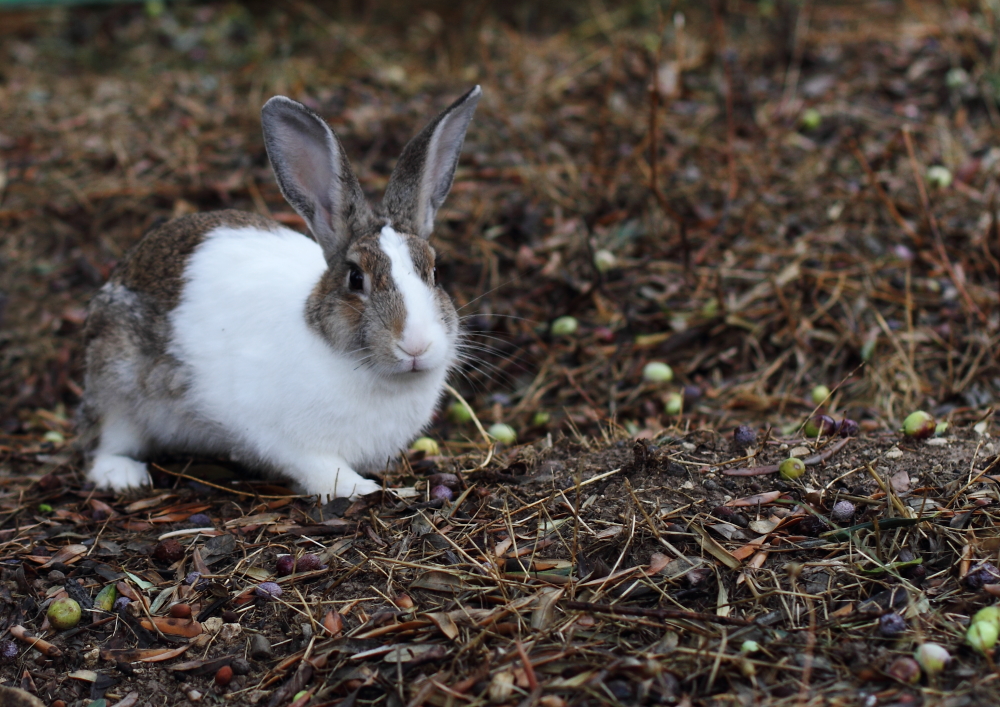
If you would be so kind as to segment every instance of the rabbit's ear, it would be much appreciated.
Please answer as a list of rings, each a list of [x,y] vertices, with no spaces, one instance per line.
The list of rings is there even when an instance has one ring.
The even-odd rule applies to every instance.
[[[482,93],[479,86],[475,86],[438,116],[407,144],[390,178],[383,201],[383,207],[398,228],[427,239],[432,231],[436,213],[450,191],[466,132]]]
[[[305,220],[322,249],[328,262],[332,262],[342,250],[350,236],[352,223],[371,217],[371,211],[339,141],[324,120],[301,104],[282,96],[274,96],[262,108],[262,119],[265,147],[282,194],[288,202]]]

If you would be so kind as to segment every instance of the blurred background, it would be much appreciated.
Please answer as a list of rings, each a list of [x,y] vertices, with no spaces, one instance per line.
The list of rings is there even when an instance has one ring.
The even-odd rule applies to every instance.
[[[401,147],[431,116],[477,82],[485,91],[435,237],[439,277],[466,317],[468,357],[454,381],[485,422],[508,422],[524,442],[551,433],[586,438],[661,435],[666,429],[722,428],[740,421],[792,425],[815,407],[808,394],[816,384],[835,389],[827,408],[877,430],[889,426],[919,405],[948,420],[976,419],[1000,394],[997,195],[1000,115],[1000,2],[742,0],[602,2],[345,2],[160,2],[89,4],[0,2],[0,432],[5,442],[58,445],[71,439],[82,383],[81,334],[87,302],[128,248],[158,221],[196,211],[235,207],[266,214],[296,228],[302,224],[278,194],[262,144],[258,110],[275,93],[294,97],[327,118],[344,143],[366,192],[378,199]],[[457,452],[469,446],[476,429],[443,409],[431,433]],[[672,380],[647,380],[642,372],[650,361],[669,364]]]

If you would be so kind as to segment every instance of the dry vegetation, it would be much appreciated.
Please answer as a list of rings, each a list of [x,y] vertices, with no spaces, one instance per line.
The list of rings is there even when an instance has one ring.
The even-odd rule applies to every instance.
[[[998,459],[992,414],[1000,392],[1000,109],[1000,7],[994,2],[718,2],[706,3],[562,4],[369,4],[362,13],[343,3],[130,5],[0,13],[0,644],[16,647],[0,677],[51,704],[189,704],[335,705],[594,704],[983,705],[1000,703],[1000,675],[993,660],[962,645],[967,623],[1000,583],[980,562],[998,563]],[[86,486],[71,420],[81,392],[80,333],[88,300],[126,249],[157,221],[196,210],[241,207],[299,226],[271,177],[259,131],[259,108],[270,94],[292,95],[328,118],[346,146],[366,191],[379,193],[400,150],[417,125],[475,82],[485,93],[435,239],[441,276],[466,318],[472,361],[454,381],[484,424],[503,421],[518,430],[521,446],[491,448],[472,425],[442,416],[430,432],[446,451],[439,457],[411,454],[385,473],[387,491],[351,504],[295,497],[219,460],[161,459],[156,490],[121,499]],[[122,611],[94,611],[75,629],[55,633],[44,624],[46,602],[65,592],[85,605],[110,583],[134,599]],[[859,421],[862,434],[846,442],[803,439],[799,425],[815,408],[809,393],[819,383],[834,389],[824,411]],[[948,647],[955,659],[942,675],[907,683],[899,660],[930,639]],[[906,441],[894,430],[918,406],[951,425],[933,442]],[[761,473],[797,448],[815,463],[795,482]],[[317,554],[323,567],[277,577],[281,554]],[[667,361],[677,375],[671,383],[643,382],[644,365]],[[737,423],[758,427],[750,450],[730,444]],[[564,315],[580,322],[573,336],[553,336],[549,324]],[[165,623],[172,604],[191,606],[194,621]],[[258,583],[276,580],[281,600],[254,595]],[[429,498],[441,481],[453,488],[453,501]],[[832,507],[846,499],[856,513],[835,520]],[[212,684],[225,665],[237,673],[224,688]],[[672,393],[684,398],[680,415],[663,410]],[[52,643],[41,652],[18,626]]]

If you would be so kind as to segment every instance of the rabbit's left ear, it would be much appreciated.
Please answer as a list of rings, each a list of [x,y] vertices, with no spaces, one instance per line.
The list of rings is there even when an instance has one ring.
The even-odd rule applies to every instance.
[[[482,94],[480,87],[475,86],[438,116],[407,144],[390,178],[383,201],[383,207],[397,228],[426,239],[431,235],[437,211],[449,193],[467,129]]]

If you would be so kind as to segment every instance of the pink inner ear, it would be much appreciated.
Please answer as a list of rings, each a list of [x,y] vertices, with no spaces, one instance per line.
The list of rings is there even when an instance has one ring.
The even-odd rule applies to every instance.
[[[288,164],[291,169],[291,177],[299,184],[302,191],[316,199],[316,205],[324,211],[322,215],[324,221],[328,222],[333,209],[331,201],[330,167],[328,157],[316,150],[311,150],[297,141],[293,140],[286,144],[286,150],[289,157]]]

